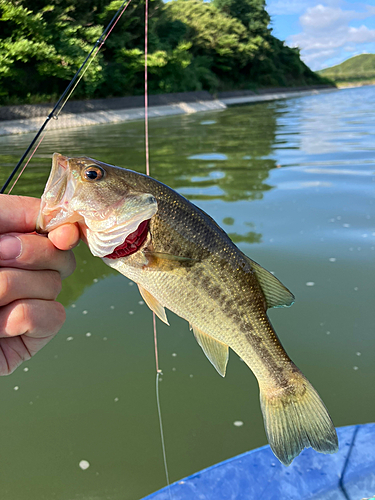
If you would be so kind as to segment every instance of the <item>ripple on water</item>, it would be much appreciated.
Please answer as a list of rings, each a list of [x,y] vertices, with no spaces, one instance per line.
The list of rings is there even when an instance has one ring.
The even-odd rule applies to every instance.
[[[191,180],[193,182],[201,182],[213,180],[222,179],[226,176],[225,172],[217,171],[210,171],[208,175],[199,177],[197,176],[192,177]]]
[[[225,196],[225,191],[218,186],[214,186],[196,187],[187,187],[179,189],[179,193],[185,196],[193,196],[197,198],[200,196],[205,199],[212,198],[219,198]]]
[[[192,155],[187,158],[190,160],[197,160],[210,161],[214,160],[219,161],[223,161],[228,160],[228,158],[225,154],[215,153],[207,153],[203,154],[200,154]]]

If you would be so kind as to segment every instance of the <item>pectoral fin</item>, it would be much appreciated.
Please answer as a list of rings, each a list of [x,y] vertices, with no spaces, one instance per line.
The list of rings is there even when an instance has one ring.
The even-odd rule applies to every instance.
[[[224,377],[229,356],[229,350],[228,345],[216,340],[211,336],[205,333],[199,329],[193,326],[193,330],[196,340],[203,350],[205,354],[209,360],[213,365],[221,376]]]
[[[151,257],[159,259],[163,259],[182,263],[187,262],[195,262],[196,260],[191,258],[182,256],[178,256],[171,254],[161,252],[145,251],[144,254]]]
[[[267,302],[267,308],[276,307],[289,307],[294,303],[295,297],[274,275],[255,262],[248,258],[249,263],[254,270]]]
[[[138,287],[141,295],[144,300],[150,309],[158,316],[160,320],[167,324],[169,327],[169,323],[167,319],[166,313],[164,308],[156,298],[152,295],[144,288],[139,284],[138,283]]]
[[[193,266],[197,261],[194,259],[188,257],[178,256],[171,254],[161,252],[145,251],[144,250],[144,254],[148,262],[146,267],[152,268],[156,270],[168,272],[176,272],[184,271],[188,268]]]

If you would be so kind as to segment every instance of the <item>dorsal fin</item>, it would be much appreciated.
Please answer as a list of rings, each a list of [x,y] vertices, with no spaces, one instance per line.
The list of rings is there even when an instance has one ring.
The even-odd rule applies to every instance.
[[[247,257],[248,260],[255,273],[266,299],[267,304],[267,308],[276,307],[289,307],[294,303],[295,297],[275,276],[258,264]]]
[[[159,318],[159,319],[165,323],[169,326],[170,326],[167,318],[166,313],[164,308],[157,299],[144,288],[139,284],[138,283],[138,287],[141,295],[148,306]]]
[[[228,345],[216,340],[211,336],[205,333],[201,330],[194,326],[193,327],[193,331],[196,339],[198,343],[209,360],[213,365],[221,376],[224,377],[229,356],[229,350]]]

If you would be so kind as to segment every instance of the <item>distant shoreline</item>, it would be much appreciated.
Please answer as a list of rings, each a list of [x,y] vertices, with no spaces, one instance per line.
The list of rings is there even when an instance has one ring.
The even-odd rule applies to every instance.
[[[263,89],[256,92],[250,90],[222,92],[214,96],[206,91],[156,95],[149,96],[149,118],[208,111],[219,111],[227,108],[227,106],[254,103],[265,101],[298,97],[339,90],[335,87],[324,85],[318,86],[286,88]],[[87,101],[73,101],[68,103],[58,120],[50,120],[48,130],[70,128],[108,123],[117,123],[144,119],[144,96],[131,96],[129,97],[102,99]],[[0,136],[37,132],[52,109],[52,104],[42,104],[38,105],[0,106]]]
[[[358,87],[375,85],[375,79],[370,81],[349,82],[336,82],[337,88],[342,89],[347,88],[351,88]]]

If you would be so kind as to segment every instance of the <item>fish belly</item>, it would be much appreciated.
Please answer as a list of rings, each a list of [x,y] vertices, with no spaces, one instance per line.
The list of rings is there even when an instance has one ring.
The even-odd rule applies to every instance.
[[[214,298],[211,297],[201,288],[194,286],[192,272],[183,270],[173,273],[150,269],[146,267],[142,269],[133,265],[129,265],[123,258],[116,261],[106,262],[112,267],[147,290],[164,307],[170,310],[187,321],[191,324],[201,329],[219,341],[227,343],[230,339],[230,332],[235,331],[237,318],[226,315],[220,308]],[[195,270],[202,276],[203,269]],[[224,293],[222,290],[221,294],[223,297]],[[224,296],[222,300],[226,300]]]
[[[212,264],[197,264],[188,269],[180,268],[172,272],[147,267],[141,253],[124,259],[104,261],[112,267],[147,290],[161,305],[186,320],[191,325],[218,341],[227,345],[242,358],[256,376],[259,382],[263,379],[269,379],[276,373],[280,376],[281,372],[285,372],[290,364],[290,360],[280,344],[264,310],[263,298],[258,290],[253,290],[246,284],[239,282],[230,275],[218,276],[213,272]]]

